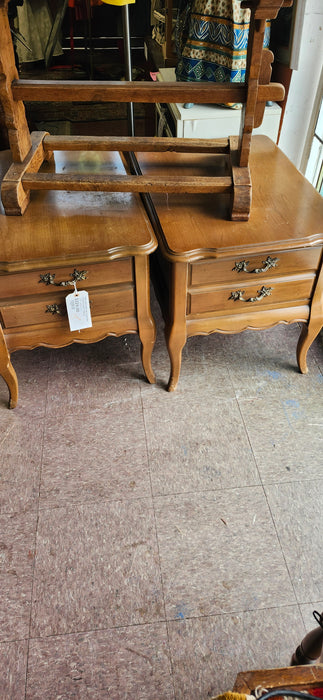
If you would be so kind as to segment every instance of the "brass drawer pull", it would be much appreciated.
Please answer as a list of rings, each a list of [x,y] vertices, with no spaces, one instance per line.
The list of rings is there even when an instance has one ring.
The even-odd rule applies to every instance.
[[[249,302],[251,303],[259,301],[265,297],[270,296],[273,290],[273,288],[263,286],[260,290],[256,291],[258,296],[254,297],[251,297],[247,299],[243,296],[245,292],[244,290],[239,290],[232,292],[229,298],[231,300],[237,301],[239,300],[245,302]]]
[[[279,258],[272,258],[271,256],[267,256],[266,260],[261,262],[263,262],[263,267],[259,268],[256,268],[252,270],[248,270],[249,261],[243,260],[235,263],[234,268],[232,268],[233,271],[242,272],[246,272],[250,274],[257,274],[261,273],[266,272],[270,269],[276,267],[279,261]]]
[[[54,315],[56,314],[61,315],[65,315],[66,313],[66,308],[65,304],[50,304],[46,306],[46,313],[50,313]]]
[[[87,279],[87,270],[80,271],[76,269],[70,274],[72,279],[70,280],[59,282],[55,282],[56,275],[50,273],[40,274],[40,278],[39,283],[43,283],[48,286],[48,285],[63,286],[73,286],[75,281],[76,282]]]

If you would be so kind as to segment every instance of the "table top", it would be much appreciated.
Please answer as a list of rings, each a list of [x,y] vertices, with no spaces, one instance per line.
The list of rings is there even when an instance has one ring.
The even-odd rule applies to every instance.
[[[264,136],[253,136],[250,163],[252,182],[252,204],[249,222],[233,222],[229,220],[229,196],[221,194],[156,194],[152,196],[162,228],[158,233],[159,244],[165,256],[172,261],[191,261],[208,258],[219,258],[242,252],[248,254],[323,244],[323,199],[313,187],[269,138]],[[38,269],[48,262],[53,266],[69,260],[73,263],[105,261],[136,254],[148,255],[156,248],[157,242],[139,195],[128,193],[40,191],[31,193],[31,201],[23,216],[6,216],[0,204],[0,272]],[[144,174],[172,173],[180,179],[183,174],[211,174],[217,157],[207,154],[141,153],[137,156]],[[125,167],[120,154],[97,152],[55,152],[55,164],[43,164],[42,169],[53,169],[57,172],[110,172],[114,175],[125,173]],[[1,152],[0,157],[0,179],[10,166],[10,152]]]
[[[208,258],[219,258],[243,252],[243,254],[297,248],[323,243],[323,198],[270,139],[266,136],[258,135],[252,138],[250,165],[252,184],[252,202],[249,222],[233,222],[229,220],[229,195],[219,194],[153,194],[152,198],[162,229],[158,234],[159,244],[165,256],[172,261],[191,261]],[[215,156],[208,154],[137,153],[137,158],[144,175],[166,173],[180,177],[185,174],[209,175],[214,170]]]
[[[54,266],[70,261],[74,265],[84,262],[101,262],[133,255],[149,255],[158,245],[147,215],[138,194],[120,193],[50,191],[31,192],[31,201],[23,216],[6,216],[0,203],[0,273],[32,269],[40,269],[47,262]],[[81,173],[90,172],[110,172],[114,175],[125,173],[125,167],[119,153],[87,152],[54,152],[55,164],[44,163],[41,169],[47,171],[54,168],[56,173],[76,171]],[[10,151],[0,152],[0,181],[11,164]]]

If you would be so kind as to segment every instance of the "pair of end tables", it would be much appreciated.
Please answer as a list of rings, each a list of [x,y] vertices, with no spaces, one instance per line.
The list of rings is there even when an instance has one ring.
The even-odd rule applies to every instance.
[[[18,381],[10,359],[12,351],[40,346],[60,347],[73,343],[97,342],[107,336],[138,333],[141,341],[143,370],[149,382],[155,382],[151,359],[156,333],[150,307],[150,276],[154,284],[165,318],[166,339],[171,367],[168,391],[174,390],[179,380],[182,350],[189,336],[214,333],[236,333],[248,329],[265,329],[280,323],[303,322],[297,350],[298,367],[302,373],[307,372],[306,357],[308,349],[323,326],[323,199],[272,141],[264,136],[253,136],[250,165],[253,186],[251,214],[248,222],[228,221],[229,200],[226,194],[151,194],[151,207],[145,208],[138,194],[126,193],[36,191],[23,216],[7,216],[0,211],[0,372],[9,389],[9,407],[15,408],[18,398]],[[148,176],[170,173],[179,178],[184,174],[198,177],[218,166],[213,154],[177,154],[176,158],[170,153],[142,153],[137,156],[142,173]],[[72,151],[55,153],[54,164],[43,163],[44,170],[55,167],[56,172],[95,172],[98,167],[114,175],[124,173],[127,166],[122,154],[110,152],[91,155]],[[92,327],[71,332],[66,314],[65,297],[75,287],[89,292]],[[0,156],[0,178],[4,176],[10,164],[10,152],[2,152]]]

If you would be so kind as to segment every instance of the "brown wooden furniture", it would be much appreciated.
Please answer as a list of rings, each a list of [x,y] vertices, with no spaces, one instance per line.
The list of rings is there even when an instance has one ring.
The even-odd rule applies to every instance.
[[[0,99],[4,108],[13,163],[3,181],[1,194],[6,214],[22,214],[27,207],[31,191],[40,189],[151,192],[196,192],[229,193],[231,198],[230,215],[233,220],[247,220],[250,212],[251,194],[251,182],[249,168],[250,141],[253,128],[261,124],[265,106],[267,100],[282,100],[284,96],[283,86],[279,84],[270,84],[272,53],[263,48],[266,20],[275,18],[281,6],[291,4],[291,0],[243,0],[242,7],[250,7],[251,11],[246,76],[247,84],[186,83],[54,81],[37,81],[19,80],[15,65],[7,13],[7,0],[0,0],[0,72],[3,76],[0,82]],[[23,100],[35,101],[90,101],[166,103],[171,102],[218,103],[239,102],[243,103],[241,135],[218,140],[135,137],[119,139],[105,138],[52,137],[43,132],[36,132],[31,138],[24,110]],[[85,150],[99,150],[144,151],[207,152],[213,155],[208,171],[201,177],[192,178],[183,174],[177,179],[167,174],[162,178],[147,178],[139,174],[115,177],[101,172],[85,176],[73,172],[67,176],[39,173],[39,168],[54,149],[73,150],[81,148]]]
[[[307,373],[306,352],[323,325],[323,279],[322,256],[323,234],[323,200],[308,181],[303,177],[273,142],[265,136],[253,136],[251,156],[251,168],[253,180],[253,204],[249,221],[241,224],[226,220],[226,208],[230,205],[227,199],[198,194],[176,194],[152,195],[153,202],[159,219],[154,222],[159,244],[153,275],[166,320],[166,336],[171,365],[171,371],[168,390],[174,390],[179,379],[182,349],[188,336],[214,333],[235,333],[248,329],[265,329],[280,323],[304,322],[298,346],[297,357],[300,372]],[[209,168],[209,156],[182,155],[180,167],[168,154],[142,154],[139,158],[140,168],[146,177],[162,177],[166,170],[175,180],[183,170],[190,177],[198,177]]]
[[[323,665],[312,665],[308,666],[300,666],[242,672],[238,674],[234,685],[233,692],[251,695],[259,686],[265,688],[269,691],[283,689],[306,691],[310,693],[314,688],[323,688]]]
[[[142,364],[149,383],[155,381],[151,365],[151,355],[155,339],[155,325],[150,311],[149,292],[149,255],[155,250],[157,243],[139,196],[134,194],[122,194],[105,195],[87,192],[36,192],[23,218],[8,217],[0,207],[0,374],[8,385],[10,396],[9,406],[13,408],[17,404],[18,390],[17,378],[9,355],[15,350],[39,346],[60,347],[73,343],[91,343],[110,335],[138,333],[142,344]],[[120,176],[125,172],[120,154],[98,154],[97,159],[84,158],[84,154],[59,152],[51,163],[45,165],[46,172],[67,173],[72,169],[84,174],[100,167],[108,174]],[[66,313],[65,296],[73,290],[73,280],[77,280],[77,290],[86,289],[89,293],[93,327],[71,333]],[[11,158],[9,151],[0,153],[0,179],[7,170]]]

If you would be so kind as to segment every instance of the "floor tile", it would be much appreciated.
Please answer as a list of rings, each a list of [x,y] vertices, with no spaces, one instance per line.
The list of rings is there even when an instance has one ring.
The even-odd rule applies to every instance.
[[[4,414],[8,412],[8,408],[9,396],[8,388],[2,377],[0,377],[0,417]]]
[[[140,402],[136,400],[125,403],[116,403],[107,407],[104,412],[94,411],[81,414],[72,412],[57,417],[52,415],[47,419],[45,432],[40,507],[50,507],[74,503],[86,503],[102,500],[113,500],[125,497],[147,496],[151,493],[143,415]]]
[[[0,642],[28,638],[29,628],[33,569],[35,545],[36,514],[30,513],[22,515],[0,515]]]
[[[11,411],[0,417],[0,513],[14,513],[23,512],[38,507],[40,472],[43,442],[44,425],[42,420],[30,422],[23,418],[21,413],[16,413]]]
[[[26,668],[28,641],[20,641],[18,642],[0,643],[0,680],[1,700],[20,700],[25,697]]]
[[[304,621],[306,632],[307,633],[314,629],[318,627],[317,619],[313,615],[314,610],[320,614],[318,615],[323,615],[323,600],[299,605],[301,611],[302,617]]]
[[[164,618],[164,614],[157,546],[153,513],[149,499],[132,501],[123,501],[55,509],[40,512],[38,531],[32,618],[32,636],[43,636],[158,621]]]
[[[308,366],[310,372],[312,367],[312,361],[317,363],[322,374],[323,374],[323,328],[313,343],[311,347],[308,352],[307,361]]]
[[[112,338],[87,346],[71,346],[58,350],[41,348],[13,353],[21,394],[17,409],[8,411],[6,385],[0,386],[0,578],[0,700],[23,700],[29,625],[32,616],[27,700],[73,697],[82,698],[201,700],[231,688],[239,670],[286,665],[305,634],[316,626],[312,610],[323,611],[321,551],[323,360],[322,334],[315,340],[308,354],[309,375],[301,376],[296,367],[296,345],[300,329],[297,324],[230,336],[216,334],[191,338],[184,346],[182,372],[175,394],[165,390],[169,374],[169,361],[160,311],[152,299],[158,330],[152,361],[158,380],[152,387],[143,378],[138,335]],[[38,500],[40,505],[35,573],[34,560]],[[43,458],[41,463],[43,428],[45,437]]]
[[[94,343],[86,344],[82,344],[74,343],[58,350],[52,351],[51,366],[61,372],[66,364],[72,363],[76,366],[86,362],[95,363],[111,366],[127,364],[132,364],[140,362],[140,340],[138,334],[128,334],[117,337],[113,336],[109,336],[102,340]]]
[[[262,608],[295,603],[295,597],[265,497],[260,487],[250,487],[242,489],[232,489],[220,492],[207,492],[200,494],[155,498],[157,530],[167,619],[183,619],[220,613]]]
[[[16,422],[17,414],[14,410],[9,410],[7,406],[0,405],[0,446],[4,440],[6,440],[8,435],[13,428]]]
[[[299,372],[296,359],[296,351],[300,330],[299,324],[292,324],[287,326],[281,325],[262,331],[246,331],[240,334],[223,337],[223,348],[226,353],[229,372],[238,398],[259,397],[270,397],[277,394],[294,394],[299,396],[315,394],[321,387],[317,362],[309,362],[309,374],[303,375]]]
[[[321,554],[322,546],[323,518],[323,478],[321,480],[280,484],[273,484],[266,486],[266,492],[278,535],[284,554],[298,602],[303,603],[314,600],[319,601],[323,599],[323,562]]]
[[[116,700],[170,700],[174,698],[166,628],[165,623],[150,625],[141,625],[129,628],[98,631],[91,633],[31,640],[30,644],[26,700],[53,700],[59,698],[90,698],[94,700],[109,698]]]
[[[14,410],[15,414],[20,415],[26,418],[26,415],[34,418],[45,415],[47,396],[48,369],[50,358],[50,351],[44,348],[34,348],[36,349],[19,351],[12,353],[11,358],[12,364],[17,375],[18,383],[18,405]],[[1,380],[1,402],[3,407],[7,407],[9,398],[7,386]]]
[[[144,402],[144,409],[150,470],[154,495],[206,490],[248,485],[259,483],[259,478],[254,459],[242,420],[237,402],[230,401],[205,400],[198,405],[194,399],[189,399],[176,393],[159,397],[153,396]]]
[[[209,336],[197,336],[188,338],[182,352],[182,363],[180,377],[176,390],[176,394],[185,396],[190,401],[198,401],[212,399],[226,399],[235,397],[235,393],[228,369],[222,345],[222,340],[220,334],[213,334]],[[159,390],[167,388],[170,372],[170,364],[165,338],[156,341],[156,347],[153,353],[153,363],[156,374],[156,385],[152,387],[153,391],[149,391],[149,386],[141,386],[142,393],[148,398]]]
[[[203,700],[232,689],[237,675],[241,671],[277,667],[288,665],[297,640],[303,633],[302,621],[297,605],[254,612],[239,612],[229,615],[220,615],[196,619],[168,622],[169,641],[171,650],[176,700]]]
[[[144,381],[140,358],[140,352],[138,344],[138,352],[135,362],[129,362],[128,351],[125,347],[125,342],[129,345],[133,342],[130,338],[125,341],[120,337],[118,341],[119,353],[119,363],[109,361],[108,351],[109,343],[107,342],[103,345],[97,343],[84,346],[75,344],[55,351],[51,356],[51,363],[49,375],[47,413],[49,415],[61,415],[63,408],[65,413],[70,412],[77,413],[99,409],[103,411],[112,403],[126,401],[140,396],[139,381]]]
[[[141,344],[138,334],[127,334],[118,337],[110,336],[99,342],[91,346],[94,352],[94,347],[96,344],[95,354],[100,356],[105,363],[120,365],[132,363],[133,364],[140,362],[140,356]]]
[[[318,478],[322,477],[323,431],[323,392],[319,392],[313,397],[291,394],[253,400],[239,400],[240,407],[261,478],[264,483],[288,481],[296,479],[307,479]]]

